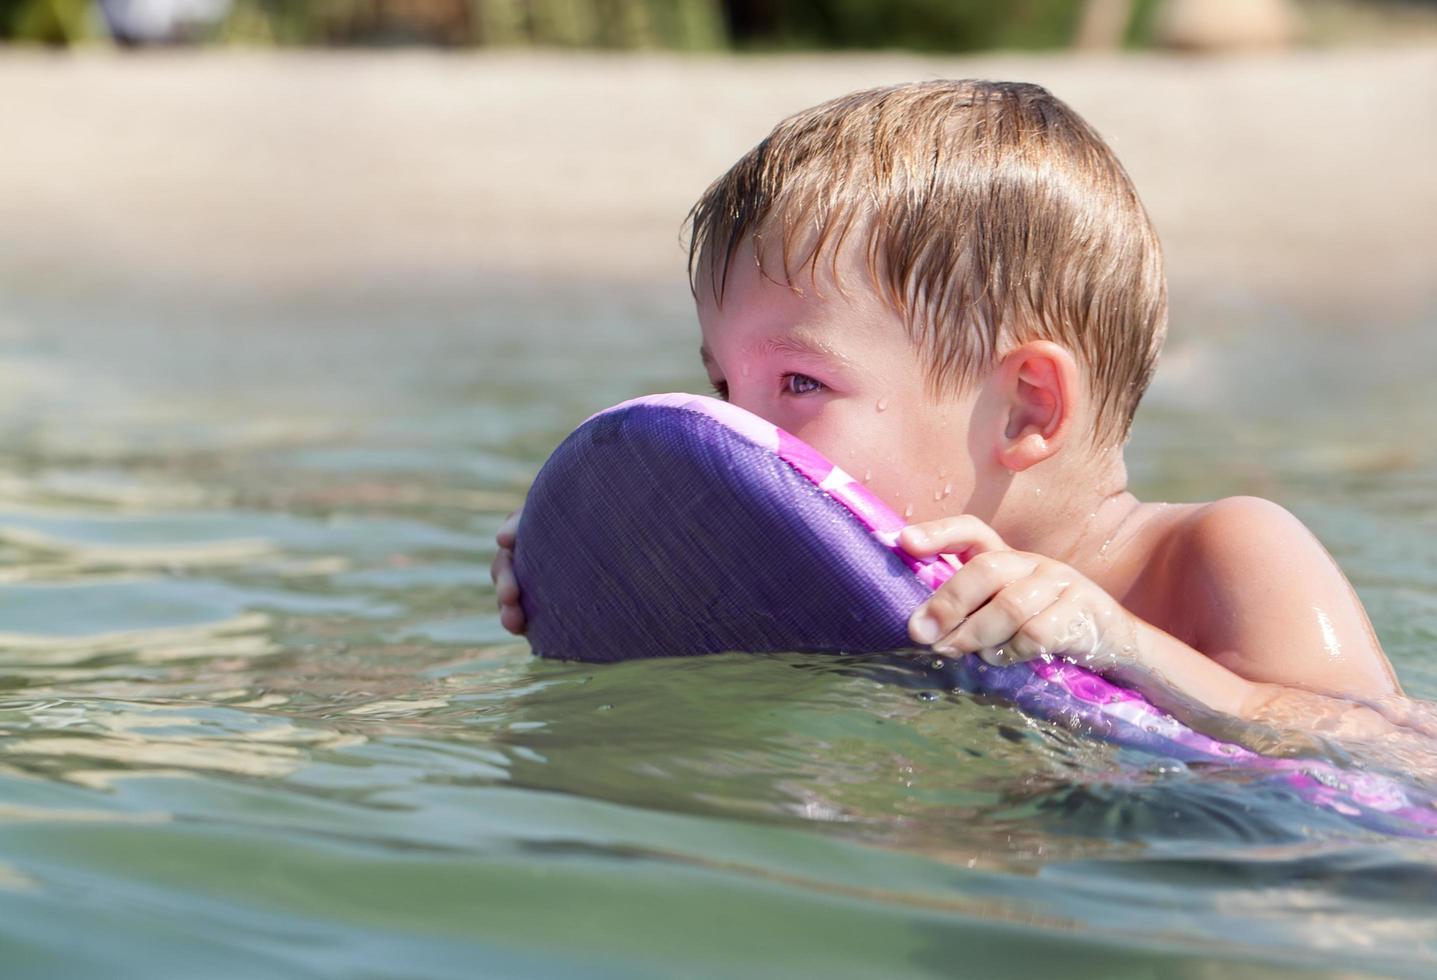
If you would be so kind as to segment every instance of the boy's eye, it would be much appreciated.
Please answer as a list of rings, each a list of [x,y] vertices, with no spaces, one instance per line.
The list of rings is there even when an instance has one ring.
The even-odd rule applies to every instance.
[[[783,376],[784,388],[785,392],[795,395],[803,395],[823,390],[825,386],[814,378],[803,374],[790,373]]]
[[[727,401],[729,396],[729,387],[727,381],[711,381],[711,387],[715,395],[722,400]]]

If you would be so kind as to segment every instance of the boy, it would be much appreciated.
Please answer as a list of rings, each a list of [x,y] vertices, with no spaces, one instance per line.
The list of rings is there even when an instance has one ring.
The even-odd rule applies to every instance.
[[[1344,735],[1383,734],[1397,718],[1400,688],[1357,598],[1319,542],[1285,509],[1257,498],[1231,498],[1205,504],[1144,504],[1128,493],[1122,451],[1135,409],[1152,376],[1166,327],[1166,289],[1158,239],[1124,169],[1091,127],[1045,89],[1027,84],[947,81],[878,88],[831,101],[787,119],[711,187],[691,212],[690,272],[702,333],[701,356],[717,394],[781,426],[868,482],[878,496],[912,521],[900,541],[913,554],[955,553],[964,564],[909,620],[912,640],[939,653],[979,655],[993,664],[1060,655],[1104,673],[1198,728],[1221,728],[1224,716]],[[518,514],[501,531],[493,575],[505,628],[521,633],[524,619],[510,566]]]

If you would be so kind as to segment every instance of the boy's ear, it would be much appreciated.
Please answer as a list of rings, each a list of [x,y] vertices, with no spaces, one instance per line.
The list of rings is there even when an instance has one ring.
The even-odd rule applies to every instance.
[[[1054,455],[1069,436],[1076,418],[1079,396],[1079,371],[1074,357],[1065,348],[1048,341],[1032,341],[1019,346],[1004,357],[998,367],[998,379],[1006,406],[1005,428],[999,450],[999,462],[1012,471],[1022,471]]]

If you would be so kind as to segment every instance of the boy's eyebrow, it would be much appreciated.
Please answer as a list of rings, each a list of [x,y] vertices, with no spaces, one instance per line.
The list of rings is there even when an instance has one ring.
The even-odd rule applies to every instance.
[[[839,352],[830,345],[817,340],[812,340],[802,337],[780,337],[766,339],[757,346],[760,351],[766,353],[784,352],[800,355],[823,357],[846,364],[851,360]],[[707,346],[701,344],[698,352],[705,369],[717,368],[717,362]]]
[[[760,350],[767,353],[787,353],[825,358],[847,364],[850,360],[831,345],[820,340],[808,338],[802,335],[768,338],[759,345]]]

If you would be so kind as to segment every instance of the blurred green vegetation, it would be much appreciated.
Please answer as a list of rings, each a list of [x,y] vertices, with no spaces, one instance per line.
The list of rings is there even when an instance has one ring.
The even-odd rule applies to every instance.
[[[1083,6],[1071,0],[1034,0],[1005,4],[982,0],[907,0],[891,3],[874,3],[869,0],[794,0],[771,2],[736,0],[728,5],[734,41],[741,45],[762,48],[850,48],[897,47],[920,50],[966,50],[997,47],[1041,48],[1063,46],[1071,42]]]
[[[425,44],[452,47],[538,46],[613,49],[736,50],[903,49],[926,51],[966,51],[997,48],[1044,49],[1074,45],[1085,13],[1107,10],[1099,46],[1147,46],[1155,12],[1164,0],[209,0],[215,10],[210,20],[179,17],[158,37],[128,36],[123,23],[125,6],[188,8],[194,18],[206,0],[0,0],[0,39],[58,45],[93,41],[316,46]],[[1432,34],[1437,26],[1437,0],[1296,0],[1311,29],[1311,40],[1324,44],[1350,35],[1359,40],[1409,33],[1414,24]]]
[[[224,41],[269,41],[282,44],[436,44],[446,46],[492,46],[533,45],[629,49],[668,48],[684,50],[721,48],[728,43],[718,0],[237,0],[217,34]]]
[[[528,45],[621,49],[661,48],[682,50],[749,49],[907,48],[921,50],[968,50],[997,47],[1046,48],[1070,44],[1085,0],[695,0],[233,0],[217,22],[181,24],[171,39],[199,43],[250,43],[288,45],[342,45],[433,44],[445,46],[497,46]],[[107,38],[111,32],[101,4],[87,0],[0,0],[0,38],[60,45]],[[1133,0],[1131,23],[1139,25],[1156,0]]]
[[[89,23],[91,6],[88,0],[0,0],[0,38],[24,40],[49,44],[66,44],[86,39],[93,30]]]

